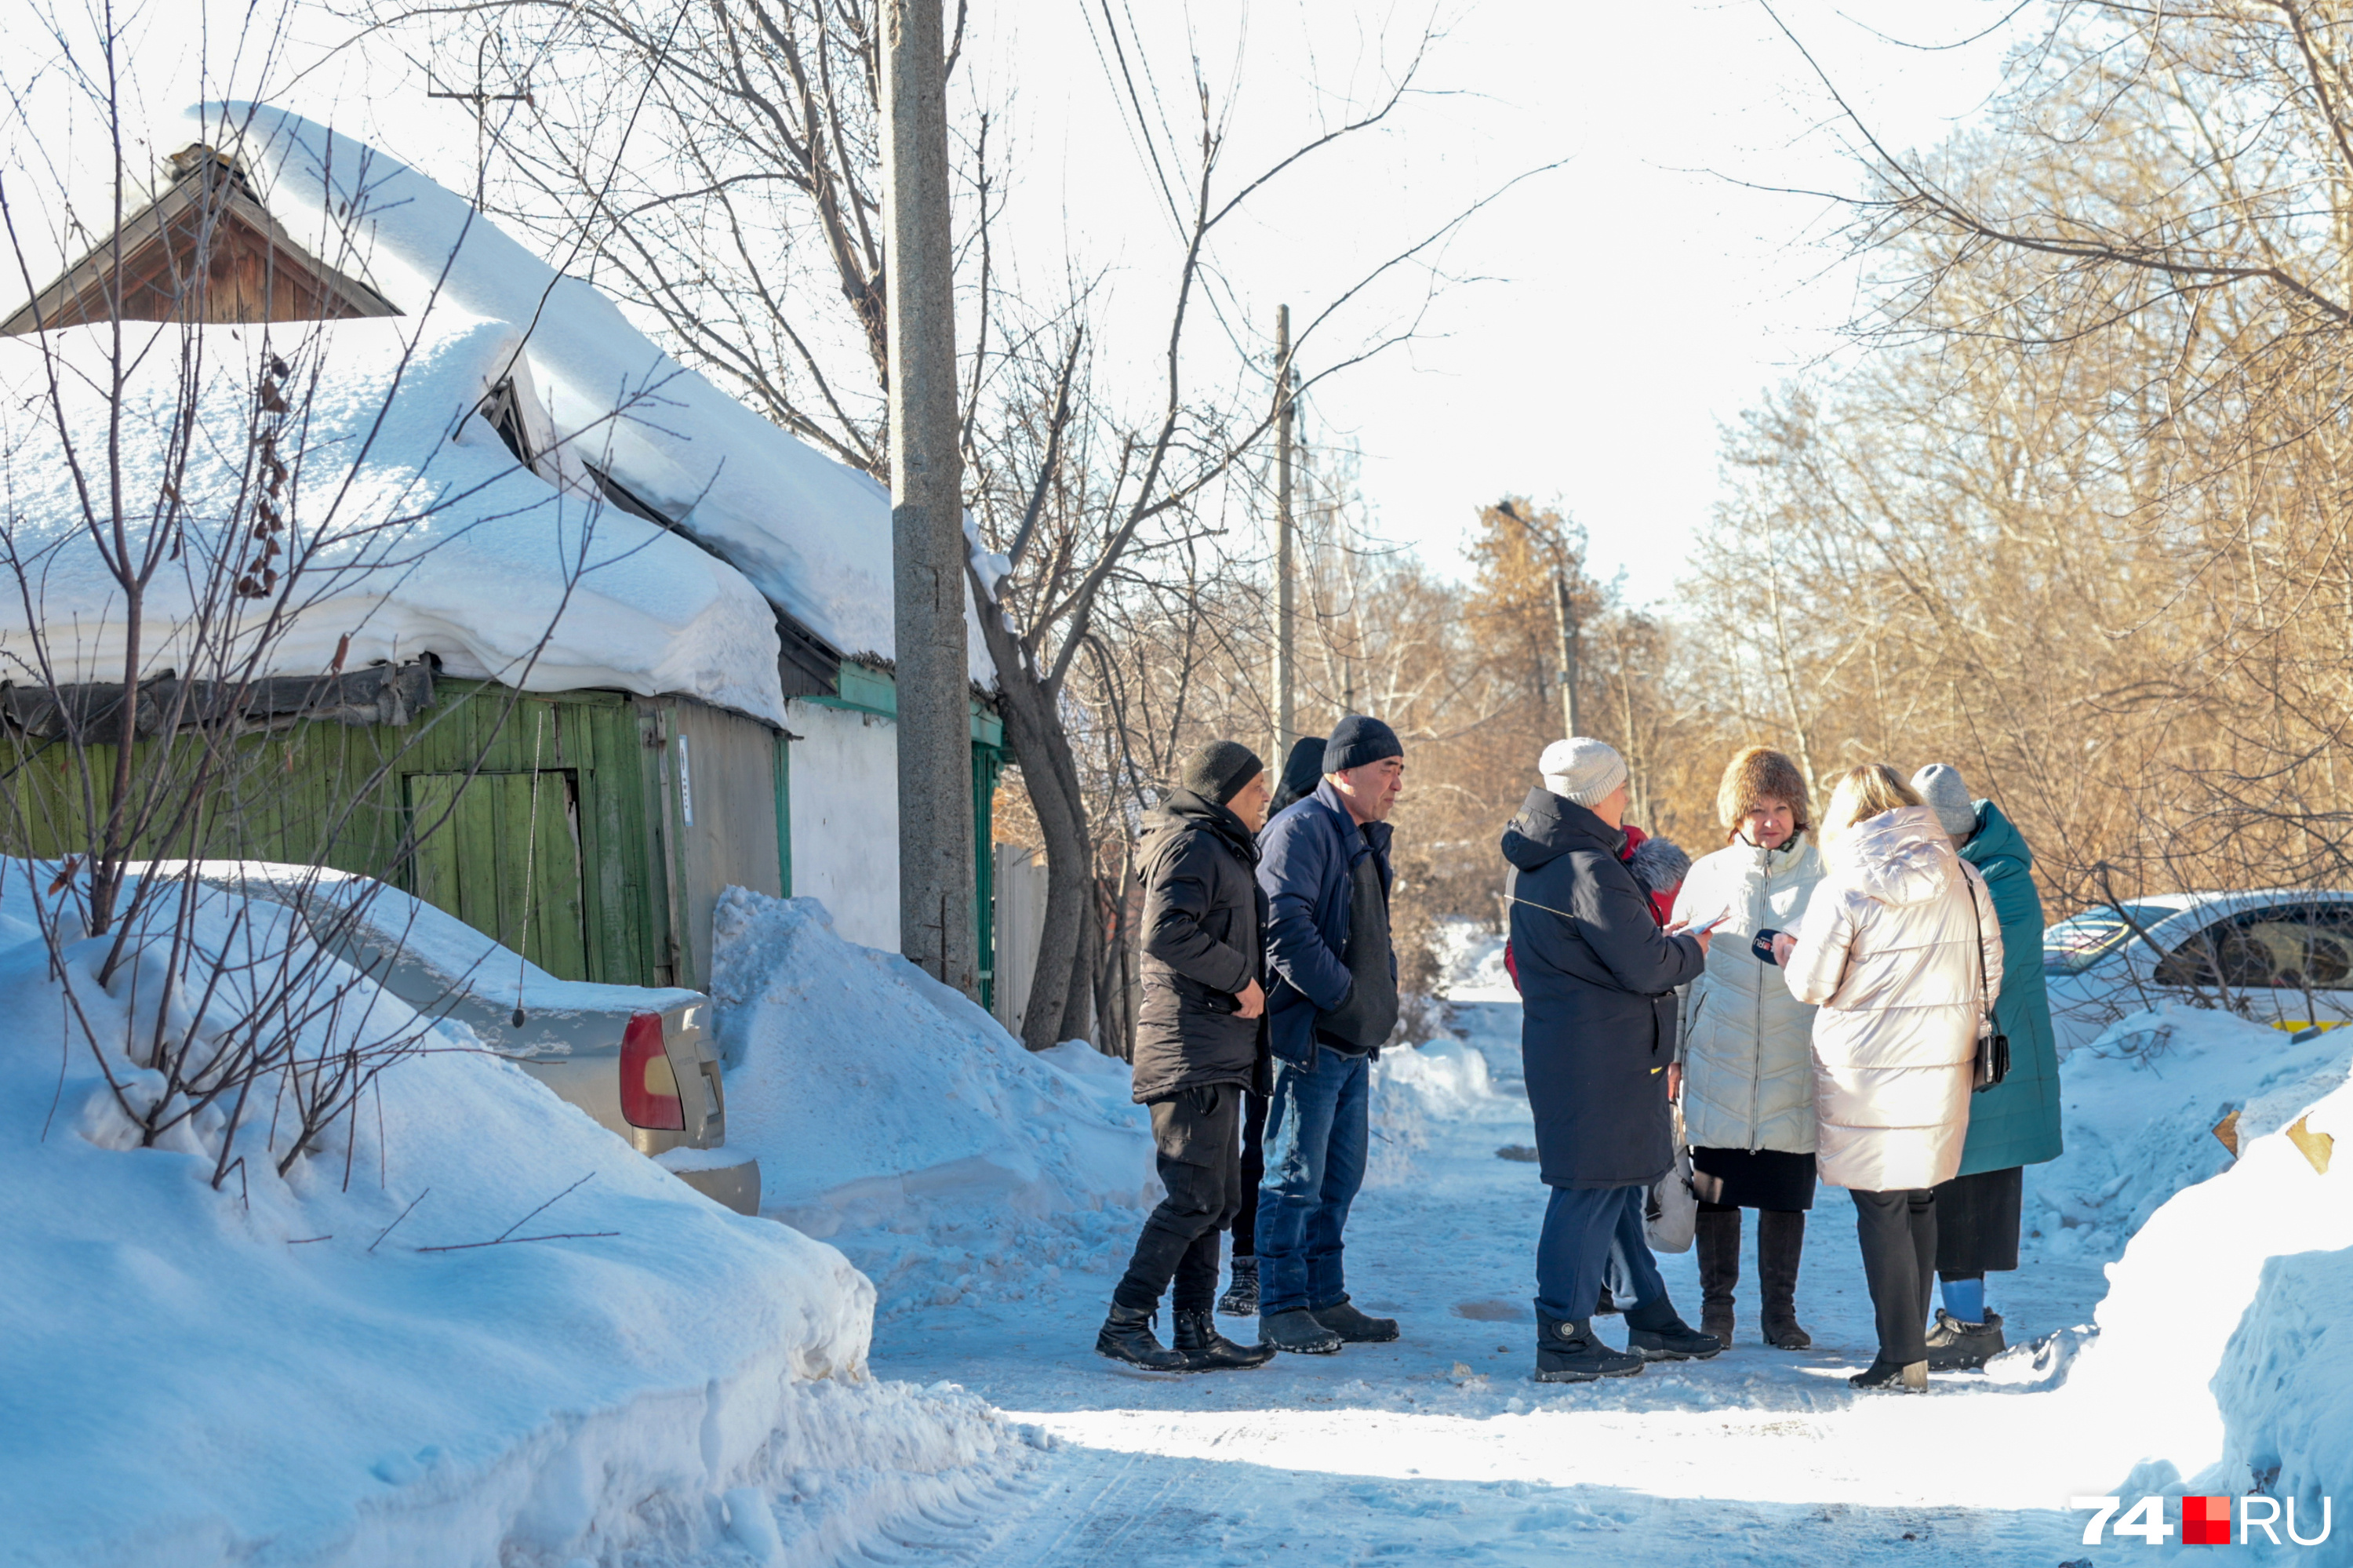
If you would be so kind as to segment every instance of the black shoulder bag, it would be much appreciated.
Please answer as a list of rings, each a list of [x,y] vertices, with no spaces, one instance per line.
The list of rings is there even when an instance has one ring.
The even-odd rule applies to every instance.
[[[1963,870],[1964,888],[1969,899],[1977,938],[1974,948],[1980,974],[1980,1015],[1972,1092],[1979,1094],[2000,1084],[2010,1072],[2011,1058],[2010,1043],[1994,1020],[1994,1003],[1983,957],[1982,917],[1968,872]]]

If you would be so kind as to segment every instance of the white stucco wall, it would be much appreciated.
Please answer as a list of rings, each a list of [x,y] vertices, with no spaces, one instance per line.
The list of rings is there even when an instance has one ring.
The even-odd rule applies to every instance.
[[[900,948],[895,725],[888,718],[793,701],[786,704],[787,727],[797,738],[789,743],[792,894],[823,900],[843,938],[894,952]]]

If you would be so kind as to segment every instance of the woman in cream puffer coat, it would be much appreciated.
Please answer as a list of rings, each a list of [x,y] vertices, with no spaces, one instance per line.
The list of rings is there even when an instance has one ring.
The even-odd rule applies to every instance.
[[[1824,821],[1827,872],[1795,943],[1780,943],[1788,991],[1799,1001],[1818,1004],[1812,1033],[1820,1175],[1851,1191],[1880,1336],[1879,1357],[1853,1381],[1861,1387],[1926,1387],[1926,1328],[1936,1252],[1934,1188],[1958,1171],[1981,1020],[2001,980],[2000,926],[1981,876],[1961,860],[1933,813],[1892,769],[1873,765],[1850,769],[1836,785]]]
[[[1814,837],[1803,777],[1784,754],[1754,746],[1734,756],[1719,786],[1718,811],[1731,842],[1694,863],[1677,895],[1673,918],[1694,924],[1725,915],[1711,944],[1706,969],[1684,995],[1682,1026],[1683,1138],[1691,1147],[1694,1191],[1700,1201],[1695,1236],[1702,1288],[1703,1331],[1731,1340],[1744,1209],[1756,1209],[1762,1338],[1776,1348],[1806,1349],[1812,1341],[1795,1316],[1794,1291],[1815,1184],[1815,1111],[1810,1045],[1813,1008],[1794,999],[1770,962],[1758,959],[1751,942],[1759,932],[1795,930],[1825,869]]]

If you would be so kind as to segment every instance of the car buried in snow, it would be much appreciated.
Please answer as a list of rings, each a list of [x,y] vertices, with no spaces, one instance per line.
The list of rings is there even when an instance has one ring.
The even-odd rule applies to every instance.
[[[2227,1008],[2256,1022],[2293,1031],[2353,1022],[2353,892],[2274,889],[2163,895],[2094,907],[2045,929],[2043,964],[2058,1044],[2063,1054],[2089,1043],[2118,1017],[2166,1003]]]
[[[488,1051],[511,1062],[700,1192],[743,1214],[757,1214],[761,1201],[758,1160],[733,1158],[725,1149],[724,1075],[712,1035],[712,999],[698,991],[563,980],[445,911],[372,877],[313,867],[264,862],[184,862],[189,874],[211,887],[292,907],[314,940],[426,1017],[463,1024]]]

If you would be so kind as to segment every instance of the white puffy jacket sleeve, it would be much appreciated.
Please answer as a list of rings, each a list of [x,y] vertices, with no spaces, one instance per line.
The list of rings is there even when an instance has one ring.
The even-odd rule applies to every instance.
[[[1833,885],[1820,889],[1810,904],[1783,972],[1788,988],[1798,1001],[1819,1006],[1835,995],[1844,978],[1856,930],[1852,897]]]

